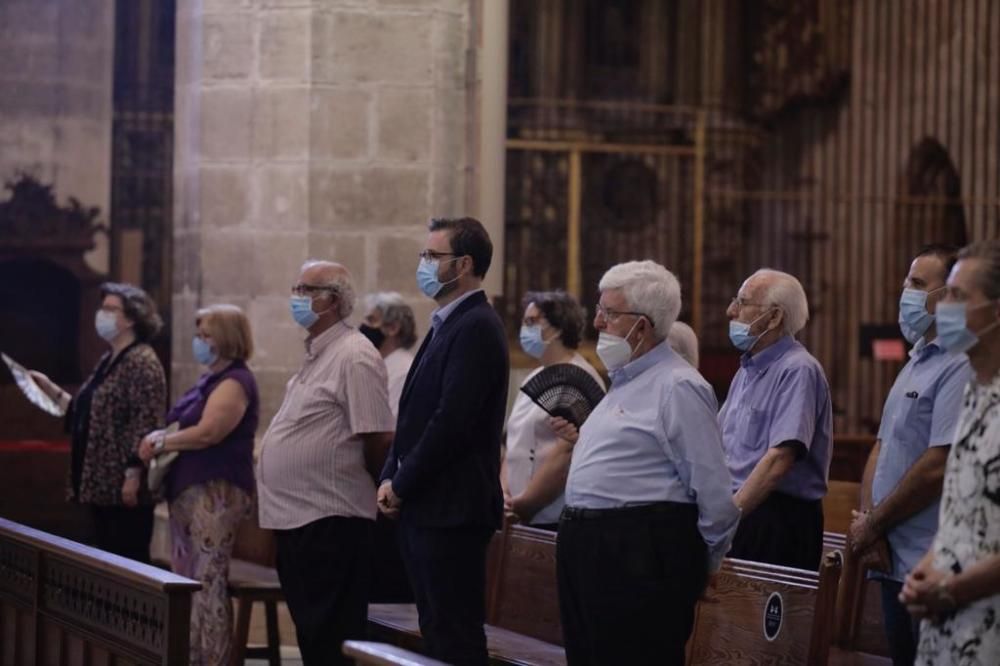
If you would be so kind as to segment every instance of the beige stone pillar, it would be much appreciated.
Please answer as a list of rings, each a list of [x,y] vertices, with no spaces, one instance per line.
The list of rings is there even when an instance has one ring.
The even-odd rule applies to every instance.
[[[249,312],[258,348],[253,364],[262,391],[264,424],[278,405],[288,376],[301,362],[303,332],[290,319],[287,302],[290,286],[306,257],[343,261],[352,272],[359,294],[384,289],[400,291],[413,303],[422,334],[434,304],[417,292],[414,273],[430,216],[468,214],[473,163],[472,89],[467,65],[472,21],[469,0],[178,0],[178,20],[175,186],[174,390],[189,387],[197,372],[190,353],[193,311],[200,305],[223,301],[239,303]]]

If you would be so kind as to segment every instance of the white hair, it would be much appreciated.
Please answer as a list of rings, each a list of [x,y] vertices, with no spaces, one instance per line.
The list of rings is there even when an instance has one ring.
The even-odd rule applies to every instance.
[[[772,269],[764,268],[755,272],[750,278],[761,277],[766,279],[766,285],[761,292],[761,299],[765,305],[775,306],[781,309],[784,314],[783,321],[783,333],[794,336],[803,329],[809,318],[809,312],[808,303],[805,291],[799,280],[790,274]]]
[[[602,277],[599,284],[599,290],[621,289],[630,309],[646,315],[653,327],[655,339],[662,340],[676,320],[681,308],[681,297],[680,284],[674,275],[660,264],[649,260],[627,262],[613,266]]]
[[[356,301],[356,296],[351,277],[349,271],[341,265],[330,261],[310,259],[303,263],[301,270],[303,272],[313,267],[320,266],[324,268],[321,275],[317,281],[317,286],[331,287],[337,298],[337,313],[340,319],[346,319],[352,314]]]
[[[416,328],[415,317],[412,309],[398,292],[376,292],[365,297],[365,307],[367,312],[378,311],[381,315],[382,325],[398,324],[399,328],[398,337],[402,346],[407,349],[411,348],[416,342]]]
[[[698,341],[695,333],[689,325],[681,321],[675,321],[669,330],[667,338],[669,346],[693,367],[698,368],[699,356]]]

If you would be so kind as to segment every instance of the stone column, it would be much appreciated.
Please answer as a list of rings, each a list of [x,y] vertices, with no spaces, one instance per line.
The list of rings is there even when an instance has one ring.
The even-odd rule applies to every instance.
[[[113,55],[114,43],[114,2],[107,0],[3,0],[0,4],[0,176],[0,183],[11,179],[21,170],[53,185],[60,203],[72,195],[85,205],[100,207],[103,221],[109,219],[111,157]],[[100,273],[108,271],[107,237],[99,236],[97,249],[86,256],[89,265]]]
[[[359,293],[395,289],[412,301],[422,333],[434,304],[417,293],[414,273],[429,217],[469,212],[473,153],[469,109],[475,104],[466,63],[470,42],[470,0],[178,0],[178,22],[175,183],[174,391],[189,388],[197,372],[189,351],[195,308],[215,302],[235,302],[248,310],[258,347],[253,364],[262,391],[264,424],[279,404],[287,378],[301,362],[303,332],[289,319],[288,290],[305,258],[324,258],[342,262],[351,270]]]

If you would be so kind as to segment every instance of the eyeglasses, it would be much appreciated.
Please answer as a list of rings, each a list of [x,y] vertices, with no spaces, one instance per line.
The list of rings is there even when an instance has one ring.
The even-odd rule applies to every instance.
[[[644,317],[652,323],[649,317],[645,313],[633,311],[619,311],[606,308],[599,303],[596,303],[595,309],[597,316],[602,318],[606,321],[610,322],[614,322],[624,315],[630,315],[638,317]]]
[[[752,306],[765,307],[765,304],[746,301],[738,297],[733,297],[730,303],[730,307],[734,307],[738,310],[744,307],[748,306]]]
[[[451,257],[460,256],[455,253],[449,252],[438,252],[430,250],[424,250],[419,253],[419,257],[420,259],[433,261],[447,256],[453,256]]]
[[[325,291],[335,293],[336,291],[336,287],[325,285],[313,285],[301,283],[297,283],[291,287],[292,294],[298,296],[311,295]]]

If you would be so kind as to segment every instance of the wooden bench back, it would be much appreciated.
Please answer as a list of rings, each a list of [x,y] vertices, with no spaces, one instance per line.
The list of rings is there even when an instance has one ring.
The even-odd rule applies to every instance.
[[[493,574],[487,592],[487,623],[557,645],[563,644],[559,612],[557,584],[556,580],[555,533],[523,526],[516,525],[508,527],[494,539],[490,563]]]
[[[251,512],[242,522],[237,531],[233,552],[233,558],[247,561],[264,566],[272,567],[276,566],[276,546],[273,531],[259,527],[257,505],[255,497]]]
[[[689,664],[753,663],[771,663],[825,666],[830,645],[837,589],[841,568],[840,551],[825,555],[819,572],[796,569],[734,559],[725,559],[714,588],[707,592],[706,599],[698,604],[694,629],[688,646]],[[774,600],[780,596],[780,623],[775,611]]]
[[[189,662],[189,627],[192,594],[202,586],[197,582],[0,518],[0,663],[12,666],[32,666],[39,664],[155,664],[180,666]]]

